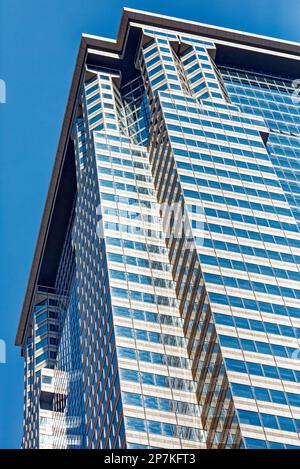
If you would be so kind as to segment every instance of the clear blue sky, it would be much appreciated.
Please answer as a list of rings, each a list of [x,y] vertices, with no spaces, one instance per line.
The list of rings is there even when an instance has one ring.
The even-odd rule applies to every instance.
[[[23,365],[19,351],[14,345],[14,339],[49,181],[81,33],[115,37],[121,16],[121,8],[125,6],[251,32],[283,38],[300,42],[300,0],[150,0],[126,1],[104,0],[0,0],[0,78],[5,80],[7,87],[7,104],[0,104],[0,270],[1,281],[0,312],[0,339],[5,339],[7,346],[7,364],[0,364],[0,448],[19,447],[21,439],[23,402]]]

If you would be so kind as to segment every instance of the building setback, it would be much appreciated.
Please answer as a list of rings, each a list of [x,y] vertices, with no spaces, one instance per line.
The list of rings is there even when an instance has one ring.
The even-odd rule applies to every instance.
[[[300,77],[300,44],[124,8],[117,40],[83,34],[80,46],[51,181],[16,338],[24,359],[24,448],[300,448],[300,267],[299,208],[300,107],[295,78]]]

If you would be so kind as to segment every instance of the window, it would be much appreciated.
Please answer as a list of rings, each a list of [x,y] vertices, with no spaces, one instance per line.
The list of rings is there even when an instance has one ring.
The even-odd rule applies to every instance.
[[[232,386],[233,394],[236,396],[252,399],[253,397],[253,395],[252,390],[250,386],[234,383]]]
[[[245,410],[238,410],[238,413],[241,423],[251,425],[259,426],[261,425],[260,423],[259,414],[258,413]]]

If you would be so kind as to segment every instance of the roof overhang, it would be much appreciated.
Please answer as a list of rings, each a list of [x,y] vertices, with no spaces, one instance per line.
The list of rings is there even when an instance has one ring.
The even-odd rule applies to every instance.
[[[50,276],[55,272],[57,261],[46,250],[47,243],[56,243],[61,246],[64,236],[63,228],[74,189],[75,177],[74,161],[72,164],[72,145],[70,134],[80,88],[83,80],[87,61],[97,64],[107,61],[116,61],[124,58],[131,46],[128,42],[130,25],[134,23],[180,31],[188,34],[204,36],[215,40],[220,44],[218,53],[221,61],[226,62],[225,48],[230,53],[229,47],[236,46],[240,54],[248,54],[253,63],[257,63],[259,52],[266,51],[272,54],[273,62],[275,56],[294,65],[290,68],[291,76],[300,77],[300,44],[293,42],[238,31],[151,13],[132,9],[124,8],[116,40],[84,34],[82,35],[71,85],[53,169],[33,259],[18,328],[16,338],[16,345],[22,345],[36,284],[48,282],[45,277],[47,269]],[[125,59],[122,72],[126,75],[132,73]],[[41,268],[43,264],[47,266],[46,270]],[[136,45],[136,37],[133,41]]]

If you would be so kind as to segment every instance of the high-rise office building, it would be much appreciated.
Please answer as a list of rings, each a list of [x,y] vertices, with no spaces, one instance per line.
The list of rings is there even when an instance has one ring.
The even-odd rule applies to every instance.
[[[300,186],[300,107],[296,80],[300,75],[300,44],[133,10],[124,9],[117,40],[84,35],[81,42],[50,185],[20,321],[16,343],[21,346],[24,359],[24,448],[300,448],[300,238]]]

